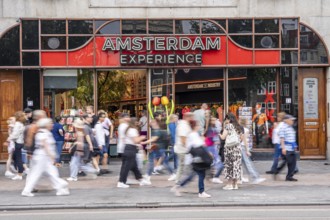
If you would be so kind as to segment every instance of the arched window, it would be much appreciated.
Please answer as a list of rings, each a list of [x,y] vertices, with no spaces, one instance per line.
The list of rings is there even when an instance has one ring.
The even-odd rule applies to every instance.
[[[1,38],[0,41],[0,66],[20,66],[20,58],[19,37],[19,26],[15,26],[4,34]]]

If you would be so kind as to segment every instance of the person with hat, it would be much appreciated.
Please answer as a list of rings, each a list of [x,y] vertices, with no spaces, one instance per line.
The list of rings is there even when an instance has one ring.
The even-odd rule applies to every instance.
[[[21,195],[28,197],[33,197],[32,190],[44,173],[51,181],[53,186],[57,191],[56,195],[59,196],[70,195],[69,191],[67,187],[68,183],[59,177],[58,169],[54,165],[56,157],[56,147],[55,140],[52,135],[51,131],[53,127],[53,123],[51,119],[47,118],[43,118],[38,121],[37,125],[39,129],[35,136],[35,150],[32,157],[33,162],[33,166],[29,174],[29,179],[26,183],[25,187]]]
[[[280,139],[282,154],[284,157],[283,163],[277,168],[277,173],[276,171],[275,175],[279,173],[284,167],[287,163],[288,168],[288,172],[286,177],[286,181],[297,181],[297,179],[293,178],[294,174],[295,174],[296,164],[296,152],[295,152],[298,146],[296,142],[296,132],[294,128],[293,127],[295,118],[292,115],[286,114],[283,119],[284,123],[278,135],[279,135]]]

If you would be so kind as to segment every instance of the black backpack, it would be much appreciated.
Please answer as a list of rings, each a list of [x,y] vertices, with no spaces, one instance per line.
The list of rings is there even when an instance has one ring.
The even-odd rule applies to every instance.
[[[210,168],[213,162],[213,159],[211,155],[206,149],[204,146],[201,146],[196,148],[192,147],[189,153],[194,157],[200,157],[202,161],[203,162],[197,163],[193,163],[193,169],[196,170],[205,170]]]

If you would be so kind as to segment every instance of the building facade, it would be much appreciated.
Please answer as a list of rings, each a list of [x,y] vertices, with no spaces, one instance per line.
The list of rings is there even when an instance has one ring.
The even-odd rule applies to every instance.
[[[246,1],[232,0],[177,1],[125,0],[73,0],[67,1],[57,0],[2,0],[0,6],[0,127],[0,142],[7,136],[6,119],[16,111],[28,107],[35,109],[44,108],[52,118],[70,109],[78,109],[87,105],[93,105],[98,109],[106,109],[115,117],[116,112],[126,111],[137,117],[139,110],[148,110],[151,116],[155,111],[161,111],[166,116],[174,112],[181,116],[186,112],[197,108],[204,102],[209,104],[211,114],[222,122],[225,113],[229,111],[237,115],[248,119],[252,135],[250,139],[251,146],[257,151],[271,151],[270,139],[277,112],[284,111],[297,117],[298,142],[301,158],[308,159],[325,159],[329,153],[330,145],[328,141],[329,131],[329,59],[330,29],[327,25],[330,20],[330,2],[319,0],[314,1],[312,6],[308,0],[290,0],[286,1],[268,0],[250,0]],[[6,157],[6,149],[0,148],[1,159]]]

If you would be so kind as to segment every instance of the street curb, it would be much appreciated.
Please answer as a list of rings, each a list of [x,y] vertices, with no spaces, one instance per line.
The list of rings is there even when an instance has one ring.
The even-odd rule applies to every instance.
[[[141,208],[139,209],[156,208],[179,208],[190,207],[188,208],[195,207],[247,207],[264,206],[262,207],[271,206],[279,206],[277,207],[284,206],[329,206],[330,202],[325,202],[303,203],[243,203],[226,203],[208,202],[202,203],[149,203],[115,204],[82,204],[78,205],[70,204],[43,205],[29,205],[7,206],[0,206],[0,211],[37,210],[52,210],[75,209],[132,209]]]

